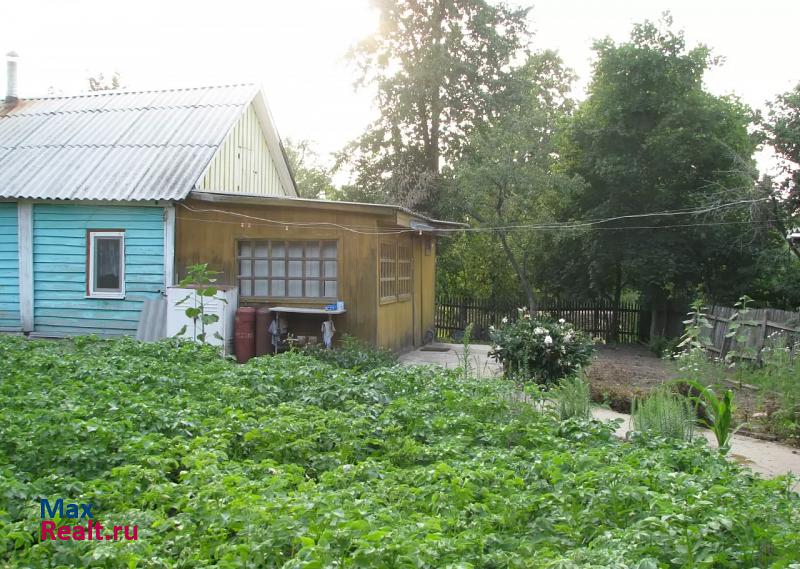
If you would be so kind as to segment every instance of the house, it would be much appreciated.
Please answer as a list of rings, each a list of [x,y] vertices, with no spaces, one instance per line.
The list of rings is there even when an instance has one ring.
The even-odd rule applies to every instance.
[[[436,221],[395,206],[298,199],[290,168],[263,94],[255,86],[245,85],[134,92],[108,91],[79,96],[18,99],[10,81],[8,98],[0,110],[0,331],[20,332],[39,337],[57,337],[91,333],[106,336],[135,335],[146,299],[160,299],[192,263],[204,262],[221,271],[220,282],[239,287],[240,304],[316,308],[342,300],[347,310],[334,321],[338,333],[350,333],[372,343],[400,350],[421,344],[433,329],[435,232],[458,225]],[[319,318],[292,316],[293,333],[319,334]]]

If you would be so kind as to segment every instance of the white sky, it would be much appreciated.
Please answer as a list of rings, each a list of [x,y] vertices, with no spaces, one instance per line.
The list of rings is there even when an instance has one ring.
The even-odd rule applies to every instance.
[[[4,1],[0,23],[0,55],[13,49],[20,54],[19,96],[45,95],[49,87],[69,95],[85,89],[87,75],[118,70],[126,87],[133,89],[193,86],[237,82],[255,82],[263,85],[282,137],[313,140],[322,154],[335,151],[361,133],[374,114],[370,93],[353,91],[356,72],[345,60],[346,50],[376,27],[378,19],[368,0],[191,0],[26,0],[19,2]],[[580,77],[579,89],[589,81],[593,40],[609,35],[619,41],[626,39],[633,23],[656,18],[667,8],[672,12],[677,27],[685,29],[689,43],[704,42],[727,59],[722,67],[708,73],[708,89],[719,94],[736,93],[748,104],[761,108],[764,101],[800,82],[796,27],[800,19],[800,1],[778,0],[743,1],[739,0],[534,0],[530,26],[535,30],[534,49],[555,48]],[[0,73],[0,94],[5,94],[5,72]]]

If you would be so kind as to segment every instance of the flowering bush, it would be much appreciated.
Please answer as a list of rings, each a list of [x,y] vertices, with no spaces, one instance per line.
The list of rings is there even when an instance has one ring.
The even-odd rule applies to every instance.
[[[556,321],[544,319],[533,319],[526,308],[520,308],[517,321],[509,321],[506,317],[498,328],[490,327],[490,334],[493,345],[489,355],[503,364],[506,376],[514,376],[546,385],[556,383],[561,379],[573,374],[582,366],[589,362],[594,351],[593,342],[587,335],[562,319]]]

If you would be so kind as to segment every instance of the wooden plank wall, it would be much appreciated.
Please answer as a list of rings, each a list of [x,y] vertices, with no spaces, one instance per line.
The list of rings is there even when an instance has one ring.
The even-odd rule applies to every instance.
[[[283,157],[272,157],[255,111],[250,105],[239,121],[228,135],[213,158],[206,173],[198,186],[200,190],[211,192],[242,193],[264,195],[294,195],[283,188],[274,161]]]
[[[36,203],[33,208],[34,304],[34,332],[38,335],[61,336],[93,333],[106,336],[134,335],[144,300],[148,298],[158,298],[164,288],[163,241],[163,207],[103,206]],[[125,271],[126,297],[122,299],[86,298],[86,229],[125,229]]]
[[[18,224],[17,213],[17,203],[0,203],[0,331],[21,332],[20,311],[19,286]]]
[[[176,206],[176,266],[179,279],[185,275],[187,265],[207,262],[212,269],[221,271],[220,284],[237,285],[236,243],[238,239],[264,239],[301,240],[314,239],[335,240],[338,244],[338,298],[345,302],[347,313],[334,318],[338,338],[345,332],[375,345],[377,325],[376,246],[375,237],[320,224],[327,223],[358,227],[366,232],[377,226],[376,215],[357,211],[349,212],[316,209],[311,207],[286,207],[271,205],[250,205],[213,203],[191,200],[186,204],[193,209],[214,211],[190,211],[180,205]],[[318,307],[328,303],[319,299],[303,298],[265,298],[242,299],[239,304],[258,306],[293,306]],[[320,336],[320,317],[290,316],[290,323],[295,334]],[[313,225],[299,227],[258,221],[252,217],[294,223],[308,223]],[[244,214],[252,218],[237,218],[235,214]]]
[[[701,337],[706,341],[709,351],[721,357],[732,354],[745,359],[759,359],[764,347],[788,347],[793,358],[796,350],[796,345],[800,339],[800,312],[793,312],[770,308],[751,309],[738,314],[736,308],[721,306],[713,306],[706,310],[706,318],[711,326]],[[736,331],[731,327],[733,322],[739,322],[739,327]]]

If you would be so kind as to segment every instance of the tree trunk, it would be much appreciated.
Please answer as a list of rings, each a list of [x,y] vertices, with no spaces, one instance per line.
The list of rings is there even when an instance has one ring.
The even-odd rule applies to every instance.
[[[613,305],[611,333],[611,340],[613,343],[617,343],[619,339],[619,316],[623,284],[622,277],[622,268],[621,263],[617,263],[616,268],[615,285]]]
[[[535,299],[532,288],[514,254],[507,242],[505,234],[499,231],[499,238],[510,263],[517,274],[524,292],[526,295],[528,303],[528,307],[533,313],[535,309]]]

